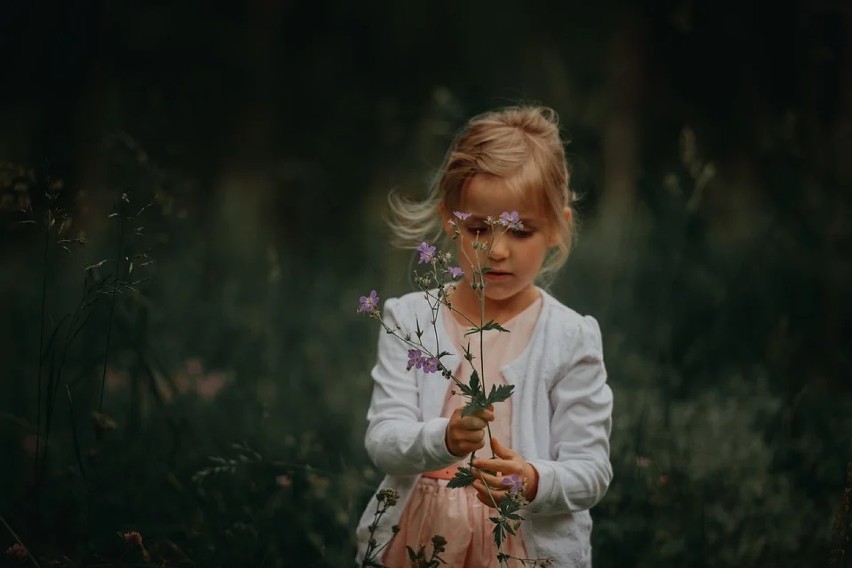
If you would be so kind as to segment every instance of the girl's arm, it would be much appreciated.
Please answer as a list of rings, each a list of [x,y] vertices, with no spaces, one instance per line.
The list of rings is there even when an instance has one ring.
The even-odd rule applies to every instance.
[[[377,356],[377,362],[372,371],[374,386],[370,405],[367,415],[368,424],[365,440],[366,450],[377,467],[386,473],[393,475],[411,475],[444,468],[459,460],[446,449],[445,433],[449,419],[440,417],[423,420],[416,380],[418,373],[414,370],[406,371],[407,357],[407,346],[398,338],[381,330],[379,338]],[[406,314],[402,304],[398,299],[390,299],[385,302],[383,319],[392,328],[402,321],[413,320],[413,314]],[[427,380],[445,380],[439,376],[429,376]]]
[[[613,476],[609,455],[609,440],[613,399],[611,390],[606,383],[606,371],[604,366],[600,331],[597,323],[592,317],[585,317],[565,345],[575,345],[566,362],[559,370],[557,378],[550,391],[551,418],[550,423],[552,460],[529,459],[539,476],[536,496],[527,508],[531,513],[554,514],[591,509],[604,495]]]

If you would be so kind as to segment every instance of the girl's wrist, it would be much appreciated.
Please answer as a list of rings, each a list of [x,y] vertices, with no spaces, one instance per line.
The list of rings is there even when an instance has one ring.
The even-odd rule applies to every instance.
[[[537,470],[532,464],[526,463],[524,477],[526,488],[524,496],[527,502],[532,502],[537,494],[539,475]]]

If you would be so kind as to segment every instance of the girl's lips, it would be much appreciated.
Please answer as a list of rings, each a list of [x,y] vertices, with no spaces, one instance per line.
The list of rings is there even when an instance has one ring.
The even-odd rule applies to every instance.
[[[511,277],[513,275],[509,272],[494,271],[490,271],[485,274],[486,280],[503,280]]]

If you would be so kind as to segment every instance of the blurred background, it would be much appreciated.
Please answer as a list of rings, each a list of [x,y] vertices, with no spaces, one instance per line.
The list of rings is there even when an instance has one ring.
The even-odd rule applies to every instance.
[[[378,326],[355,313],[358,297],[375,288],[383,299],[410,291],[411,253],[390,248],[384,221],[389,190],[422,197],[456,129],[472,114],[507,104],[538,101],[561,115],[582,226],[577,248],[550,290],[565,303],[600,320],[615,407],[611,449],[616,479],[595,510],[594,553],[597,566],[847,566],[852,448],[852,388],[849,345],[852,273],[852,10],[848,2],[789,0],[773,3],[694,0],[567,2],[291,2],[260,0],[224,3],[104,0],[4,1],[0,4],[0,43],[4,80],[0,95],[0,455],[0,564],[51,566],[351,566],[354,524],[380,477],[362,449]]]

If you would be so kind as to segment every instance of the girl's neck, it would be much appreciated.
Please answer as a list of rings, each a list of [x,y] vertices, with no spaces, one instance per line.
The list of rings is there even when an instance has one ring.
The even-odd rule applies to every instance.
[[[501,324],[507,322],[533,304],[541,295],[539,290],[534,285],[508,298],[497,300],[485,297],[485,311],[483,323],[490,321],[494,321]],[[461,282],[451,299],[451,304],[454,311],[462,313],[453,315],[466,323],[473,322],[478,325],[481,317],[481,307],[479,297],[467,282]]]

